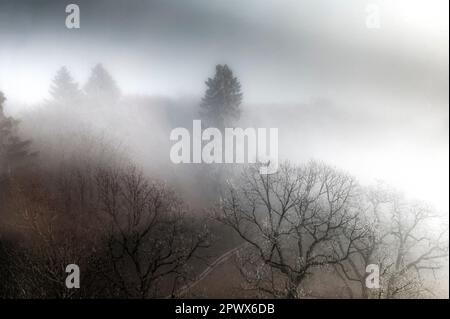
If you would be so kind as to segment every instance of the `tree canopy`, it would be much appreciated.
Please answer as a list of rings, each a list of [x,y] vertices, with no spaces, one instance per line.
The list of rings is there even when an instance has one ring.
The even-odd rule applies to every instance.
[[[78,84],[74,80],[67,68],[63,65],[57,72],[52,82],[52,85],[50,89],[50,93],[53,98],[55,102],[62,103],[67,103],[73,101],[79,100],[81,96],[81,91]]]
[[[97,101],[103,101],[107,103],[116,103],[120,96],[120,90],[116,82],[108,71],[104,68],[102,64],[97,64],[92,70],[89,78],[84,88],[84,90],[89,98],[93,99]]]
[[[17,134],[17,126],[18,122],[11,117],[7,117],[4,113],[3,104],[6,100],[4,95],[0,90],[0,175],[6,174],[10,174],[14,168],[24,164],[26,160],[30,158],[33,154],[28,151],[30,141],[20,139],[20,138]]]
[[[201,103],[201,109],[200,114],[203,120],[209,125],[221,129],[228,126],[232,126],[233,123],[240,118],[241,113],[240,106],[242,102],[243,95],[241,91],[241,85],[238,79],[233,74],[232,70],[226,65],[216,65],[216,72],[214,77],[210,78],[206,81],[207,89]]]

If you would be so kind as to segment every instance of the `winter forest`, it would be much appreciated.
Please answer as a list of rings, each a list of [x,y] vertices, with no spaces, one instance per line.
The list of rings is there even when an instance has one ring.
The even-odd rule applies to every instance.
[[[49,52],[36,55],[26,65],[47,63],[43,75],[25,72],[31,86],[20,84],[23,68],[17,55],[17,64],[0,65],[16,84],[12,85],[6,75],[0,77],[0,298],[360,298],[365,299],[448,298],[448,71],[422,64],[419,71],[407,64],[392,69],[389,85],[397,90],[391,101],[407,101],[416,89],[416,83],[405,81],[397,86],[396,81],[420,73],[434,80],[424,94],[435,105],[444,104],[443,114],[416,106],[391,108],[380,100],[369,101],[360,90],[351,101],[325,90],[309,99],[294,98],[284,103],[282,84],[276,81],[277,68],[295,68],[292,55],[286,63],[271,48],[252,60],[268,67],[250,72],[244,61],[223,48],[216,52],[212,41],[204,50],[215,57],[200,63],[201,71],[190,77],[188,68],[167,69],[168,75],[147,75],[174,90],[174,95],[130,89],[126,58],[121,69],[109,56],[123,57],[137,49],[118,49],[106,55],[86,53],[89,58],[64,56],[53,62]],[[204,127],[213,127],[222,132],[228,127],[279,127],[279,168],[274,174],[260,174],[260,164],[173,163],[169,155],[174,142],[169,139],[172,129],[182,127],[191,130],[194,120],[201,120]],[[358,85],[337,78],[351,71],[357,77],[358,68],[342,70],[336,67],[325,76],[331,87],[320,78],[321,88]],[[66,266],[76,264],[80,271],[79,289],[68,289]],[[14,60],[13,41],[7,37],[0,44],[0,59]],[[29,102],[20,102],[36,87],[43,97]],[[178,80],[194,92],[176,94]],[[291,91],[314,89],[301,80]],[[330,59],[315,53],[311,66]],[[164,35],[167,43],[176,36],[173,30]],[[183,16],[179,23],[194,23],[191,16]],[[243,43],[242,56],[252,53]],[[442,160],[447,167],[428,165]],[[205,37],[218,35],[212,31],[203,31]],[[345,59],[346,63],[358,63],[354,58]],[[284,81],[296,81],[291,73]],[[273,98],[254,98],[271,93]],[[448,67],[448,36],[445,49]],[[306,83],[315,81],[312,72]],[[413,96],[419,105],[421,96]],[[125,39],[120,48],[129,44]]]

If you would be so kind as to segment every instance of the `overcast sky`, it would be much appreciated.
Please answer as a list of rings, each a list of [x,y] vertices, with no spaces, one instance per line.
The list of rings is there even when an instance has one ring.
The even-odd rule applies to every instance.
[[[7,95],[10,112],[31,105],[47,97],[51,79],[59,66],[66,65],[79,83],[85,82],[92,66],[101,61],[113,75],[125,93],[159,95],[177,98],[184,95],[201,96],[204,90],[204,80],[213,73],[216,63],[228,63],[242,82],[247,109],[263,104],[275,108],[292,107],[319,99],[328,100],[343,113],[337,113],[335,122],[305,130],[281,138],[281,144],[301,157],[317,156],[345,168],[361,177],[386,179],[401,189],[430,200],[441,208],[448,209],[448,87],[449,83],[448,0],[389,0],[381,1],[345,0],[116,0],[74,1],[48,0],[0,0],[0,89]],[[71,2],[80,5],[82,28],[69,30],[65,26],[65,6]],[[379,5],[380,29],[366,28],[367,10],[369,4]],[[286,131],[298,124],[292,115],[290,123],[279,129]],[[292,144],[302,139],[310,147],[294,148]],[[287,121],[280,119],[281,126]]]
[[[240,78],[245,90],[247,102],[297,102],[317,97],[328,98],[340,98],[344,101],[376,98],[383,100],[400,99],[399,104],[408,104],[406,96],[416,103],[446,104],[448,94],[448,0],[421,1],[411,0],[382,1],[262,0],[146,0],[119,1],[115,0],[75,1],[81,8],[81,29],[69,30],[65,27],[65,7],[70,1],[0,0],[0,86],[12,100],[31,102],[46,95],[51,75],[61,65],[67,65],[79,81],[84,82],[91,66],[100,61],[106,65],[126,92],[147,93],[167,95],[188,94],[201,95],[204,79],[211,74],[215,63],[228,63]],[[366,28],[367,4],[379,3],[381,29]],[[27,94],[22,93],[23,88],[27,88]]]

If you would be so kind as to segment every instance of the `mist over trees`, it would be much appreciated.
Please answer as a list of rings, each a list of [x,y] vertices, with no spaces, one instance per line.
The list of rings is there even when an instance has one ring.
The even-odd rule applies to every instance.
[[[355,249],[355,243],[366,235],[364,225],[360,223],[360,216],[353,206],[355,182],[352,178],[323,165],[312,163],[305,167],[297,168],[284,164],[276,174],[263,176],[253,167],[244,172],[242,181],[235,187],[230,187],[229,194],[219,204],[217,215],[220,221],[234,229],[249,245],[249,254],[244,254],[242,273],[253,289],[258,289],[275,297],[292,298],[302,297],[302,281],[316,269],[338,264],[348,259]]]
[[[0,264],[0,298],[175,298],[183,296],[211,296],[211,283],[201,286],[206,275],[211,276],[214,286],[224,285],[223,293],[232,293],[222,278],[238,281],[236,288],[245,297],[307,298],[312,297],[368,298],[407,298],[442,297],[435,283],[448,275],[448,221],[424,203],[407,200],[399,194],[381,185],[365,186],[350,174],[318,161],[301,164],[285,162],[276,174],[260,175],[258,165],[235,166],[217,170],[203,166],[176,166],[168,162],[170,128],[189,124],[200,115],[204,125],[220,128],[237,126],[245,109],[240,82],[227,65],[216,65],[214,76],[206,81],[206,91],[202,99],[177,101],[125,95],[105,67],[98,63],[92,70],[86,83],[80,86],[65,66],[58,70],[50,86],[51,99],[21,117],[21,123],[4,112],[5,96],[0,92]],[[67,289],[65,267],[73,262],[79,265],[82,273],[81,289]],[[380,288],[368,288],[366,282],[369,274],[365,269],[370,263],[380,267]],[[318,289],[321,278],[327,278],[327,290]],[[200,293],[191,287],[202,287]]]
[[[91,70],[90,76],[82,89],[79,88],[79,84],[74,80],[67,67],[63,66],[56,73],[53,79],[49,92],[52,99],[51,102],[64,105],[69,104],[84,103],[89,102],[93,104],[111,105],[116,103],[120,97],[121,93],[115,81],[109,72],[104,68],[102,64],[96,64]]]
[[[309,296],[302,282],[318,271],[334,270],[345,286],[346,298],[418,298],[432,295],[425,283],[426,272],[441,269],[448,255],[448,244],[445,240],[449,230],[444,225],[439,232],[430,234],[425,231],[434,218],[438,218],[427,206],[406,202],[393,192],[381,189],[363,189],[352,177],[324,164],[312,162],[304,166],[296,167],[285,163],[276,174],[261,176],[255,167],[248,168],[242,175],[240,183],[230,185],[228,193],[216,207],[216,218],[222,223],[232,228],[247,244],[240,257],[239,264],[240,272],[245,279],[244,289],[260,292],[260,296],[283,298],[299,298]],[[366,265],[380,265],[381,288],[368,289],[366,281],[369,274],[366,270]]]
[[[14,169],[15,169],[26,164],[30,164],[31,158],[33,155],[29,150],[30,141],[21,139],[17,133],[17,129],[18,121],[6,116],[4,113],[3,105],[6,100],[4,95],[0,90],[0,178],[6,175],[10,175]]]
[[[54,102],[58,103],[63,105],[76,102],[81,102],[82,94],[78,84],[74,80],[68,70],[64,65],[57,72],[52,82],[50,89],[50,94]]]
[[[209,79],[205,82],[207,89],[200,105],[201,109],[200,114],[207,127],[215,127],[221,129],[228,127],[233,127],[233,124],[240,118],[241,112],[240,106],[243,98],[243,94],[241,91],[241,85],[238,79],[233,74],[232,70],[226,65],[217,65],[214,77]]]
[[[97,103],[112,104],[116,103],[120,97],[121,93],[115,81],[109,73],[103,66],[102,64],[97,64],[91,71],[90,77],[84,87],[84,91],[86,92],[87,98],[92,100],[93,103]]]
[[[346,281],[359,283],[361,291],[356,296],[382,298],[417,298],[423,296],[433,296],[433,291],[425,284],[427,276],[436,276],[435,272],[444,267],[444,262],[448,255],[448,243],[446,239],[449,233],[444,221],[432,208],[423,203],[406,201],[402,196],[394,191],[378,185],[379,186],[367,188],[364,192],[360,209],[365,219],[368,231],[367,236],[355,243],[356,253],[345,263],[339,264],[338,271],[342,273]],[[366,274],[357,265],[378,264],[382,268],[380,289],[373,291],[365,285]],[[434,232],[425,231],[431,228],[434,223]],[[349,296],[353,296],[351,290]]]

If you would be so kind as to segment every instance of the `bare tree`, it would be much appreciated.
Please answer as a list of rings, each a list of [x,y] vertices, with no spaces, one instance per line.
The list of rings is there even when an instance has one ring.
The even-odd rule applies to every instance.
[[[250,167],[245,170],[237,186],[230,185],[228,194],[221,202],[216,211],[217,219],[233,228],[248,245],[249,251],[245,253],[246,259],[243,264],[251,267],[250,269],[240,268],[248,284],[248,289],[255,289],[265,294],[277,297],[297,298],[302,295],[302,282],[316,269],[337,264],[349,258],[355,251],[354,243],[365,235],[366,230],[360,223],[358,212],[354,207],[353,199],[357,186],[352,178],[324,165],[312,162],[304,167],[293,167],[288,164],[282,165],[277,173],[272,175],[260,175],[256,167]]]
[[[387,265],[388,273],[384,293],[385,298],[404,297],[413,297],[419,294],[427,291],[422,278],[423,271],[435,271],[440,269],[448,255],[448,227],[439,231],[439,227],[434,227],[429,224],[434,219],[438,217],[430,208],[422,204],[415,203],[411,204],[407,203],[402,203],[398,198],[394,198],[389,216],[389,233],[388,242],[392,248],[392,258],[391,263]]]
[[[382,223],[380,212],[383,206],[389,201],[384,192],[372,190],[359,193],[358,208],[360,211],[361,222],[365,225],[366,231],[365,235],[354,242],[355,252],[349,259],[339,263],[334,266],[337,276],[342,279],[347,289],[346,290],[351,298],[357,297],[360,298],[369,298],[370,294],[370,290],[366,284],[366,279],[368,275],[366,271],[366,266],[370,264],[375,264],[383,267],[388,257],[387,251],[389,247],[386,244],[384,240],[388,233]],[[353,284],[357,284],[359,291],[355,291],[355,288]]]
[[[361,289],[360,298],[392,298],[419,297],[430,293],[424,275],[441,269],[448,256],[448,227],[438,227],[439,216],[424,204],[407,202],[400,195],[379,187],[369,188],[361,199],[360,206],[366,221],[368,231],[366,236],[355,242],[356,252],[349,259],[335,266],[339,274],[346,281],[358,283]],[[365,267],[369,264],[378,264],[380,271],[380,288],[372,290],[366,287],[366,276]],[[429,231],[434,228],[434,232]]]
[[[100,205],[100,209],[104,217],[108,259],[108,263],[110,271],[105,274],[114,285],[119,295],[127,297],[138,298],[163,297],[169,292],[173,293],[188,275],[189,262],[197,256],[198,250],[208,246],[208,233],[206,229],[199,230],[190,224],[181,201],[177,197],[174,193],[162,185],[148,182],[142,175],[132,168],[128,170],[102,170],[97,177],[97,181]]]
[[[87,248],[93,239],[85,236],[81,242],[74,228],[67,227],[66,215],[61,214],[54,201],[54,197],[48,193],[43,184],[38,179],[28,178],[27,183],[16,181],[12,182],[11,200],[8,208],[16,214],[7,221],[12,223],[9,232],[14,234],[14,243],[3,248],[3,253],[8,264],[8,277],[11,284],[14,297],[27,298],[69,298],[92,297],[94,292],[90,288],[91,279],[89,265],[96,259]],[[83,289],[67,289],[65,282],[67,274],[65,270],[66,266],[73,263],[83,268]]]

